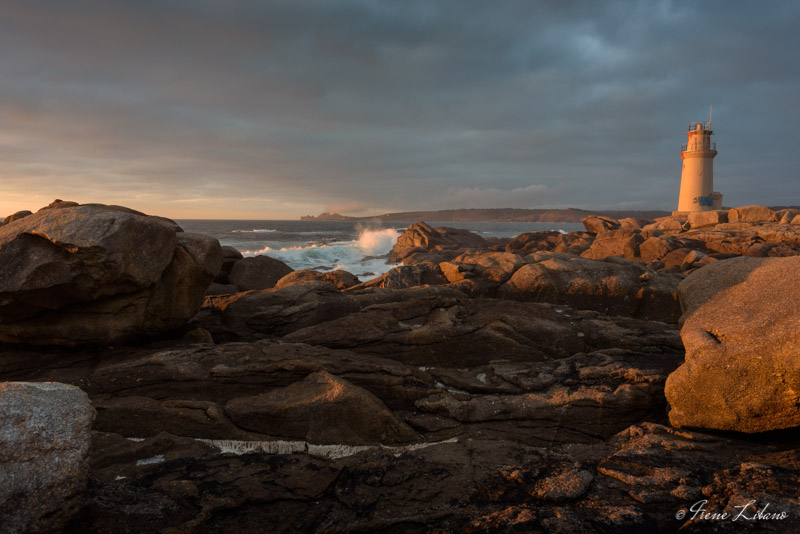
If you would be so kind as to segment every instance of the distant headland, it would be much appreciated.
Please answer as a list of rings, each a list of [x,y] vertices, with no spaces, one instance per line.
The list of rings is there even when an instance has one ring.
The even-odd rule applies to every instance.
[[[626,211],[589,211],[575,208],[557,209],[474,208],[476,209],[464,209],[424,211],[396,212],[364,217],[352,217],[334,213],[324,212],[316,216],[311,215],[301,216],[300,220],[329,221],[351,221],[355,220],[396,221],[417,221],[421,220],[432,221],[491,222],[571,222],[580,223],[582,219],[590,215],[603,215],[617,219],[629,217],[643,219],[653,219],[670,215],[670,212],[657,210],[641,211],[630,210]]]

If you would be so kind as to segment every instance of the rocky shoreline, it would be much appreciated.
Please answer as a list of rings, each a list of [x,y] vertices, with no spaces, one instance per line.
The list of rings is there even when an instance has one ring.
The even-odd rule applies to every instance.
[[[388,260],[403,263],[376,279],[363,282],[348,272],[295,271],[268,257],[246,258],[206,236],[185,233],[174,222],[119,207],[56,202],[37,213],[16,214],[0,228],[0,517],[0,533],[13,532],[467,532],[800,532],[800,389],[799,330],[800,213],[754,206],[650,220],[587,216],[584,233],[535,232],[507,240],[482,238],[467,231],[414,224],[397,240]]]

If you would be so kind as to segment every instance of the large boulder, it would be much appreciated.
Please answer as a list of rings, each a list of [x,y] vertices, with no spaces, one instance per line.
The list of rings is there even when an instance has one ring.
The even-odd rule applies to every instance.
[[[639,257],[640,253],[639,247],[644,241],[644,239],[639,231],[635,230],[619,229],[615,230],[610,230],[600,233],[588,249],[581,253],[581,256],[592,259],[602,259],[611,256],[615,256],[630,259]]]
[[[417,438],[417,433],[403,423],[373,394],[343,379],[324,371],[318,371],[307,376],[305,380],[257,396],[236,398],[226,404],[225,409],[232,420],[242,427],[269,435],[305,440],[312,443],[360,445],[370,443],[393,443],[413,441]]]
[[[503,299],[564,304],[575,308],[596,310],[606,314],[631,316],[672,323],[677,322],[680,312],[677,297],[677,286],[681,279],[680,275],[669,273],[660,273],[647,269],[639,262],[616,258],[600,261],[556,253],[541,252],[527,257],[533,261],[518,269],[510,279],[497,290],[497,297]]]
[[[83,343],[114,344],[175,329],[185,324],[200,308],[206,288],[217,273],[221,262],[220,246],[217,240],[207,236],[177,232],[174,223],[115,206],[83,205],[41,211],[0,229],[0,341],[16,343],[74,345]]]
[[[678,287],[684,313],[681,334],[686,350],[686,362],[671,375],[666,384],[666,396],[671,405],[670,422],[677,427],[697,427],[745,432],[758,432],[800,426],[800,403],[797,398],[800,387],[800,329],[796,320],[800,312],[800,257],[778,258],[752,258],[740,257],[714,263],[692,273]]]
[[[400,261],[416,252],[451,250],[455,250],[467,248],[487,248],[487,243],[484,238],[467,230],[446,227],[434,228],[423,222],[410,225],[398,239],[391,251],[389,259],[393,262]]]
[[[86,394],[77,387],[56,383],[0,382],[0,533],[58,532],[82,506],[82,496],[87,485],[88,475],[87,454],[89,448],[94,411]]]
[[[266,289],[273,288],[278,281],[285,276],[293,272],[293,269],[281,261],[264,255],[257,255],[259,256],[245,258],[235,262],[228,276],[229,283],[238,287],[241,291]]]
[[[710,227],[715,227],[717,224],[728,223],[728,210],[714,210],[710,211],[688,212],[688,220],[689,224],[692,229]]]
[[[621,226],[620,222],[610,217],[598,215],[591,215],[581,220],[588,233],[593,234],[600,234],[607,231],[620,229]]]
[[[663,258],[673,251],[682,247],[682,244],[673,237],[665,236],[663,237],[650,237],[643,241],[639,246],[639,253],[640,257],[644,262],[649,263],[655,260],[659,260]]]
[[[767,207],[755,205],[749,205],[730,209],[728,213],[728,221],[732,223],[741,222],[753,223],[760,222],[769,222],[774,220],[775,216],[775,211]]]

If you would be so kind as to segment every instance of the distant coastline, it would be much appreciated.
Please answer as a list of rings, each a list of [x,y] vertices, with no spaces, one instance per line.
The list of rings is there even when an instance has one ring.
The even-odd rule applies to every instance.
[[[364,217],[352,217],[334,213],[324,212],[316,216],[312,215],[301,216],[300,220],[323,221],[420,221],[497,222],[580,222],[584,218],[590,215],[605,215],[617,219],[630,217],[644,219],[654,219],[660,217],[669,216],[671,212],[659,210],[645,210],[641,211],[631,210],[609,210],[593,211],[569,208],[565,209],[523,209],[505,208],[483,209],[472,209],[396,212]]]

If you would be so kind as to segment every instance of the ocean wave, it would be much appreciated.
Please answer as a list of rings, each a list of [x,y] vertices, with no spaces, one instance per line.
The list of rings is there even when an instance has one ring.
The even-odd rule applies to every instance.
[[[253,229],[249,230],[241,229],[232,230],[232,233],[264,233],[275,232],[278,230],[274,229]]]
[[[273,243],[262,248],[241,251],[244,256],[250,257],[264,254],[282,261],[294,269],[331,270],[345,270],[359,276],[367,275],[374,276],[384,273],[393,266],[386,264],[384,255],[390,251],[396,240],[398,232],[395,228],[381,228],[379,229],[363,229],[356,239],[344,241],[333,240],[326,242],[317,242],[300,245]]]

